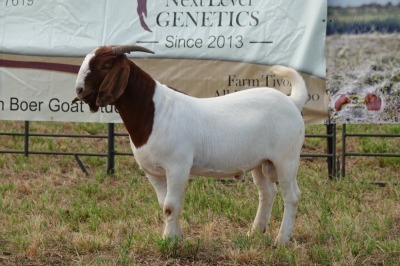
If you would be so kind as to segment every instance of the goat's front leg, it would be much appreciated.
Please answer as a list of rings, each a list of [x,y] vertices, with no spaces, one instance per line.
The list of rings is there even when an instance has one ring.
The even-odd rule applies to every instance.
[[[165,198],[166,198],[167,190],[167,180],[165,176],[163,177],[155,177],[148,174],[147,175],[147,176],[150,182],[154,188],[156,192],[158,200],[159,205],[162,210],[163,210]]]
[[[167,195],[167,179],[165,176],[161,177],[157,177],[147,174],[147,178],[148,178],[150,182],[157,194],[158,204],[159,204],[161,209],[165,208],[164,207],[164,204],[165,198]]]
[[[166,197],[164,202],[163,211],[165,218],[164,238],[178,239],[182,239],[183,236],[180,224],[179,223],[179,215],[183,204],[185,191],[188,183],[189,175],[189,171],[182,171],[182,169],[167,172],[167,192]]]

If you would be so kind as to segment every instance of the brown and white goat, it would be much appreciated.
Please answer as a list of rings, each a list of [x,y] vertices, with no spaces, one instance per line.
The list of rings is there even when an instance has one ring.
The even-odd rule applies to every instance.
[[[278,180],[284,197],[284,215],[276,243],[288,243],[291,237],[300,194],[296,179],[301,148],[304,140],[304,123],[300,112],[307,100],[307,91],[304,81],[298,73],[292,69],[278,66],[271,69],[274,74],[290,79],[292,84],[292,94],[288,96],[274,89],[266,88],[255,88],[215,98],[198,99],[178,92],[156,81],[125,56],[132,51],[153,52],[140,46],[106,46],[97,48],[87,55],[81,66],[76,83],[77,100],[81,100],[87,103],[92,111],[96,112],[100,106],[115,105],[130,135],[132,149],[136,160],[154,187],[165,218],[164,237],[181,238],[182,233],[178,218],[182,206],[189,175],[221,177],[240,176],[250,170],[259,192],[259,205],[252,229],[265,231],[270,219],[273,201],[277,190],[276,184]]]

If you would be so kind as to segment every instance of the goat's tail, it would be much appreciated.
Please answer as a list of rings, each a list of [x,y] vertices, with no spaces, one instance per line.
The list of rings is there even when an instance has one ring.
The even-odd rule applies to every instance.
[[[305,104],[307,100],[308,96],[307,88],[303,78],[302,77],[297,71],[291,68],[282,66],[274,66],[270,68],[270,72],[271,72],[277,76],[282,78],[286,78],[290,80],[292,87],[291,95],[289,96],[300,111],[301,111]]]

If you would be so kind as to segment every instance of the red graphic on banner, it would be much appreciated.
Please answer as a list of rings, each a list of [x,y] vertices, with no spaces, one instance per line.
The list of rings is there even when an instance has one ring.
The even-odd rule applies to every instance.
[[[367,110],[372,111],[377,111],[381,110],[382,104],[382,99],[374,93],[367,93],[365,97],[361,96],[362,95],[354,94],[348,95],[342,94],[335,102],[335,110],[338,111],[342,110],[346,105],[353,106],[353,107],[357,106],[361,106],[365,104]]]
[[[147,31],[152,32],[150,28],[148,26],[144,19],[144,17],[147,17],[147,0],[137,0],[137,12],[139,17],[140,23],[143,29]]]

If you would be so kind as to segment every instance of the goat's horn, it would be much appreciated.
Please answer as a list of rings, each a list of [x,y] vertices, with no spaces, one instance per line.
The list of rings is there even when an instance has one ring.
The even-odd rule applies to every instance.
[[[119,55],[136,51],[148,53],[154,54],[154,52],[146,48],[142,47],[138,45],[114,45],[116,46],[112,46],[112,48],[113,52],[117,55]]]

